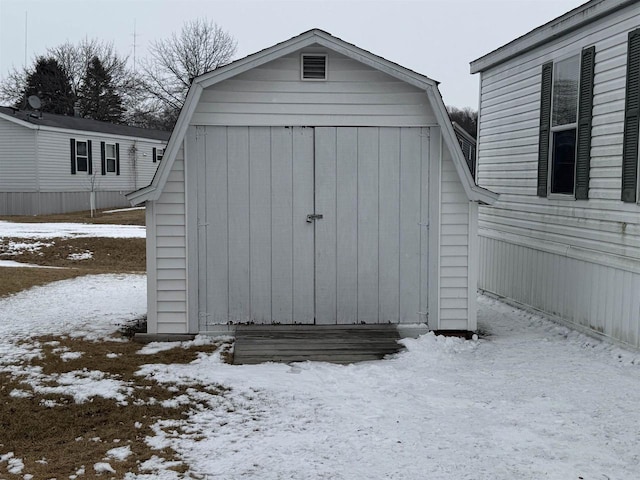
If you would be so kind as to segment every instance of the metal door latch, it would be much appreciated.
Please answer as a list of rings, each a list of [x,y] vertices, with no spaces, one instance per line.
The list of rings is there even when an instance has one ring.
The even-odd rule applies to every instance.
[[[311,223],[316,220],[324,218],[322,214],[308,214],[306,218],[306,222],[309,223]]]

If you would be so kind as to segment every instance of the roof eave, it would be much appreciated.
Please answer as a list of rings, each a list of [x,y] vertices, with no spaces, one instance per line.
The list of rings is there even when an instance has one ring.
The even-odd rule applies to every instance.
[[[587,24],[595,21],[620,9],[637,2],[637,0],[592,0],[586,3],[500,47],[493,51],[477,59],[470,62],[470,73],[475,74],[496,66],[513,58],[536,48],[543,44],[565,35]]]
[[[437,81],[408,69],[335,37],[321,30],[315,29],[297,36],[210,72],[203,74],[195,79],[193,83],[198,83],[204,88],[208,87],[280,57],[294,52],[313,44],[318,44],[379,70],[422,89],[432,86],[437,86]]]

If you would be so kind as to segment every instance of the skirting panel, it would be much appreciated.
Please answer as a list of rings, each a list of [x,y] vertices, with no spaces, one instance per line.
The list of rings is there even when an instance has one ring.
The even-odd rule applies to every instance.
[[[65,213],[90,210],[90,192],[0,192],[0,215],[37,215]],[[124,207],[131,206],[123,195],[128,192],[95,191],[96,209]]]
[[[635,347],[640,349],[640,275],[614,267],[573,258],[479,235],[480,255],[479,288],[491,293],[531,307],[619,342]]]

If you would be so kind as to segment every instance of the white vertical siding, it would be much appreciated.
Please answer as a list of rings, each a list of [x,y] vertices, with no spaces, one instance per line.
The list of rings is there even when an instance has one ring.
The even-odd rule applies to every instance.
[[[480,267],[481,289],[535,308],[569,323],[576,327],[591,331],[634,347],[640,347],[639,327],[640,307],[640,270],[625,269],[570,257],[560,253],[545,251],[534,245],[521,245],[492,236],[480,236]]]
[[[478,183],[502,195],[494,207],[480,207],[479,229],[482,240],[480,279],[481,288],[518,301],[624,342],[637,345],[637,328],[640,318],[637,308],[625,317],[615,314],[619,295],[640,295],[636,280],[625,284],[630,269],[637,269],[640,264],[640,206],[621,202],[621,176],[627,44],[628,32],[640,26],[640,5],[634,4],[482,73],[478,152]],[[577,53],[593,44],[596,49],[589,200],[581,201],[536,197],[538,148],[541,65]],[[614,285],[614,292],[607,293],[606,285]],[[636,326],[627,325],[632,317]],[[585,291],[593,292],[591,296],[584,296]]]
[[[154,250],[146,254],[154,256],[156,277],[149,277],[156,285],[149,284],[149,290],[156,291],[155,314],[156,333],[188,333],[187,306],[186,288],[187,270],[186,257],[185,176],[183,148],[178,153],[164,190],[157,201],[153,202],[153,231],[148,231],[148,237],[155,236],[155,242]]]
[[[34,130],[16,124],[0,118],[0,192],[28,192],[37,190],[36,151],[36,135]]]
[[[328,53],[328,79],[324,81],[301,81],[300,76],[300,52],[273,61],[204,90],[191,122],[195,125],[262,125],[279,126],[302,125],[325,126],[428,126],[438,124],[424,91],[342,55],[332,52]]]
[[[440,285],[439,330],[466,330],[470,327],[468,302],[469,288],[469,214],[470,204],[457,173],[448,149],[444,148],[442,153],[441,182],[440,247]]]

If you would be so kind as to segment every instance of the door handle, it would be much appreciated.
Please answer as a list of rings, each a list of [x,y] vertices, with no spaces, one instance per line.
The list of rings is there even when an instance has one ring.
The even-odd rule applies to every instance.
[[[312,223],[316,220],[324,218],[322,214],[308,214],[306,218],[306,222],[308,223]]]

